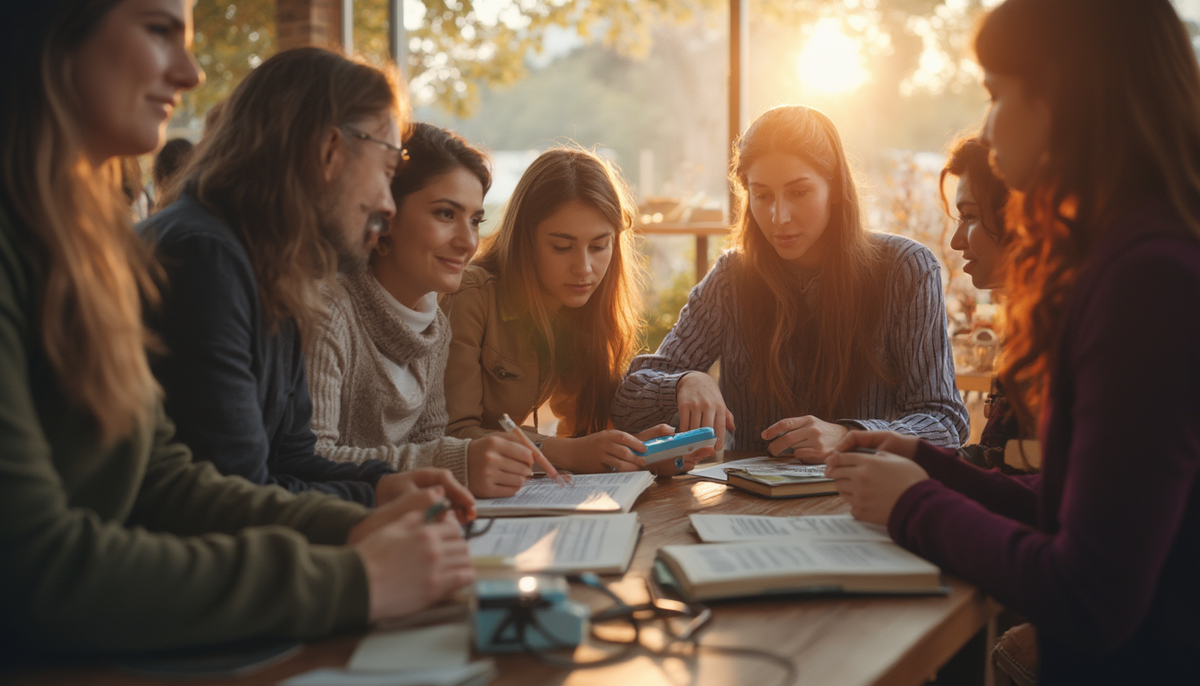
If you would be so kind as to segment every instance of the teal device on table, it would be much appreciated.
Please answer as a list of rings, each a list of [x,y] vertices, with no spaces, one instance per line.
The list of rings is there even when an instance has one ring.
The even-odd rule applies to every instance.
[[[643,457],[646,464],[650,464],[667,459],[685,456],[697,450],[715,445],[716,437],[714,430],[708,427],[703,427],[697,429],[643,441],[647,449],[644,453],[634,452],[638,456]]]
[[[486,653],[551,650],[579,646],[588,631],[590,612],[589,606],[568,599],[569,586],[564,576],[534,574],[477,581],[475,585],[474,641],[477,652]]]

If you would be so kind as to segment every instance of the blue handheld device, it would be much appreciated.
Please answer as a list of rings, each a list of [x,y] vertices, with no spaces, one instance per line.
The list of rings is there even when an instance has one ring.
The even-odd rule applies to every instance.
[[[645,464],[651,464],[663,460],[687,455],[697,450],[715,445],[716,437],[713,428],[703,427],[697,429],[643,441],[647,448],[646,453],[634,453],[644,458]]]

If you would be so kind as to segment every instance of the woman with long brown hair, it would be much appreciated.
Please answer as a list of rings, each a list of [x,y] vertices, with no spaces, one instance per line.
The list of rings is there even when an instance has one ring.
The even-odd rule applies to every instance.
[[[209,645],[252,637],[315,638],[417,610],[471,579],[471,567],[457,522],[422,525],[423,509],[444,497],[441,489],[422,490],[369,516],[365,507],[326,497],[300,497],[220,475],[211,464],[193,462],[188,447],[176,442],[146,357],[141,300],[156,300],[147,251],[135,237],[120,186],[119,157],[146,154],[161,145],[165,126],[182,92],[198,85],[202,75],[190,54],[192,3],[187,0],[58,0],[21,4],[22,18],[0,22],[0,169],[0,664],[7,666],[41,653],[89,655]]]
[[[485,195],[492,182],[487,155],[450,131],[418,121],[404,135],[404,147],[409,157],[390,184],[398,212],[372,254],[369,268],[359,273],[338,275],[337,283],[324,287],[327,314],[319,336],[306,350],[306,370],[313,403],[312,428],[317,437],[316,450],[333,461],[358,463],[377,458],[403,471],[429,465],[447,469],[478,497],[506,497],[517,493],[534,458],[532,451],[503,432],[475,439],[445,436],[447,417],[443,381],[451,335],[449,321],[438,307],[437,296],[458,291],[465,268],[477,249]]]
[[[637,437],[611,428],[609,406],[638,341],[640,317],[639,283],[640,269],[632,242],[633,203],[615,167],[596,154],[579,148],[557,147],[542,154],[526,170],[505,207],[498,228],[485,239],[458,292],[445,298],[442,305],[451,322],[452,338],[445,379],[449,436],[478,437],[500,429],[499,417],[506,413],[518,421],[533,414],[535,428],[526,432],[555,466],[576,472],[625,471],[641,468],[643,461],[632,452],[646,451],[642,440],[672,432],[669,427],[657,426]],[[556,437],[536,431],[536,411],[546,400],[559,420]]]
[[[791,452],[802,460],[818,462],[853,428],[888,428],[928,438],[940,445],[957,447],[967,433],[967,414],[955,386],[939,266],[929,249],[901,236],[868,233],[863,224],[856,186],[836,126],[821,112],[799,105],[775,107],[759,117],[739,139],[729,177],[742,198],[733,249],[722,256],[704,280],[694,288],[678,320],[655,354],[635,358],[612,409],[617,426],[633,430],[677,416],[680,430],[713,426],[723,445],[725,430],[735,430],[732,448]],[[719,359],[720,385],[705,373]]]
[[[887,525],[891,537],[1030,619],[1038,630],[1040,684],[1195,684],[1195,657],[1200,647],[1200,396],[1194,387],[1200,376],[1200,129],[1200,72],[1188,33],[1168,0],[1008,0],[985,18],[974,44],[991,102],[984,134],[995,167],[1014,192],[1005,215],[1011,232],[1005,288],[1008,317],[999,377],[1026,426],[1038,426],[1043,449],[1041,475],[1011,476],[976,468],[916,439],[880,432],[854,433],[838,449],[875,448],[879,454],[837,453],[828,458],[828,470],[860,519]]]

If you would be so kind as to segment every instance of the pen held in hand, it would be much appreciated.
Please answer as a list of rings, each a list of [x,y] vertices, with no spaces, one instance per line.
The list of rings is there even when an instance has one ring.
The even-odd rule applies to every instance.
[[[535,460],[552,479],[560,486],[567,486],[571,484],[569,478],[561,475],[553,465],[506,413],[501,415],[499,422],[504,429],[532,451]]]
[[[423,519],[424,523],[431,523],[436,522],[437,518],[452,507],[451,503],[447,500],[443,499],[436,502],[426,509]]]

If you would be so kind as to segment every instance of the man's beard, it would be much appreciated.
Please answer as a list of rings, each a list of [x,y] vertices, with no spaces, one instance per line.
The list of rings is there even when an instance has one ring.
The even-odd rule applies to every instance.
[[[335,217],[326,215],[321,218],[320,229],[323,236],[334,249],[337,259],[337,268],[340,273],[351,275],[360,273],[368,267],[371,253],[371,246],[375,237],[386,232],[388,225],[386,217],[379,213],[371,213],[361,231],[350,234],[341,227]]]

